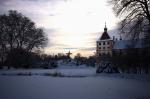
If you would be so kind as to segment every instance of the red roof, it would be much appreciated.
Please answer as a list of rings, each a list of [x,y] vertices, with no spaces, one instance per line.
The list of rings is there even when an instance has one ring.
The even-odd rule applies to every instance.
[[[100,39],[101,40],[111,39],[110,38],[110,37],[106,31],[104,32],[103,33]]]

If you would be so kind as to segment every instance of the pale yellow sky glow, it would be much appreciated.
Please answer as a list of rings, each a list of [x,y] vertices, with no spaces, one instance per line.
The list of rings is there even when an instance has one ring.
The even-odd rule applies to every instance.
[[[68,52],[70,50],[74,55],[80,51],[81,55],[86,56],[93,55],[95,51],[96,40],[98,39],[103,31],[104,26],[106,21],[107,22],[107,26],[109,30],[113,30],[115,28],[117,21],[118,21],[114,15],[110,6],[109,4],[108,6],[107,0],[6,0],[5,4],[1,7],[1,9],[10,10],[10,9],[17,10],[27,16],[31,18],[37,25],[38,26],[43,27],[45,31],[49,37],[49,43],[47,47],[45,49],[45,53],[51,54],[64,53]]]
[[[116,25],[117,20],[112,12],[112,10],[110,6],[109,7],[106,0],[68,0],[70,1],[60,3],[57,5],[55,7],[54,13],[56,13],[56,15],[55,16],[51,16],[51,20],[50,27],[57,28],[58,30],[55,35],[56,35],[52,40],[52,42],[56,42],[59,44],[63,44],[67,46],[55,46],[55,45],[49,49],[46,50],[46,52],[53,52],[54,49],[57,49],[59,53],[60,52],[66,52],[69,50],[71,50],[74,54],[78,52],[86,56],[94,54],[94,50],[84,50],[87,49],[94,48],[95,46],[96,39],[100,36],[100,34],[98,35],[95,33],[102,32],[104,27],[105,21],[107,22],[107,26],[109,29],[113,29]],[[72,48],[77,48],[75,49],[70,49]],[[68,48],[69,49],[64,49],[64,48]]]

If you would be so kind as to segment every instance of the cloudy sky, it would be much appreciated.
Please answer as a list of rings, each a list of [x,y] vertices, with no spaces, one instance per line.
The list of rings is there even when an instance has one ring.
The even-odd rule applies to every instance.
[[[0,0],[0,14],[7,13],[8,10],[16,10],[20,12],[28,17],[35,22],[38,27],[42,27],[47,35],[49,39],[49,43],[47,47],[46,47],[44,51],[49,54],[64,53],[68,52],[70,50],[74,55],[79,52],[84,56],[88,56],[94,54],[96,45],[96,40],[100,37],[104,27],[106,21],[109,32],[111,36],[116,34],[116,30],[114,30],[118,21],[118,20],[113,13],[111,7],[107,2],[107,0]]]

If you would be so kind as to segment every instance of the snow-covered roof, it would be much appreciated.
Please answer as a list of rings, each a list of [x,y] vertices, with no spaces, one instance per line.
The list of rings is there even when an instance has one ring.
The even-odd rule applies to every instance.
[[[143,39],[139,39],[141,40],[124,40],[114,41],[114,44],[113,49],[123,49],[136,48],[145,48],[150,47],[150,44],[144,42],[146,41]]]

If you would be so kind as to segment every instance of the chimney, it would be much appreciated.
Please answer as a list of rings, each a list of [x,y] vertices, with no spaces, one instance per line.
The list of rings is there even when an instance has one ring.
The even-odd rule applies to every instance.
[[[115,36],[113,36],[113,41],[115,41]]]

